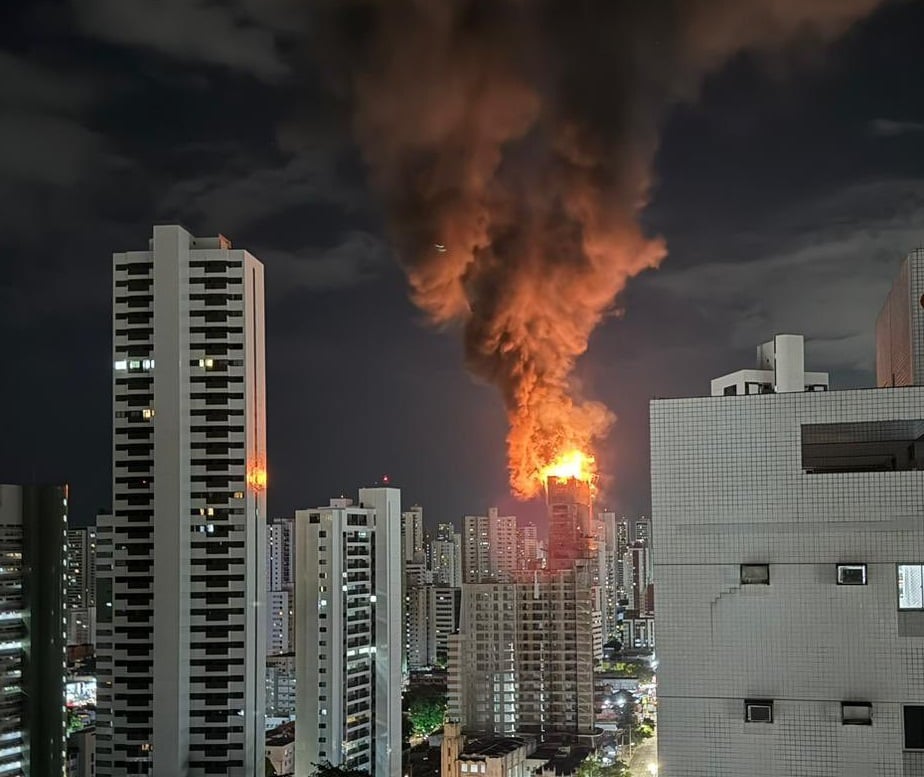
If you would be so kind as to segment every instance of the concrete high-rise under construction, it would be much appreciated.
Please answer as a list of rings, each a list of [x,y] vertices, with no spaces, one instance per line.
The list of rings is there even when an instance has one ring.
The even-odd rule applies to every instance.
[[[554,571],[571,569],[577,559],[595,558],[597,543],[592,517],[592,486],[590,481],[573,477],[559,477],[551,476],[546,480],[546,489],[549,518],[549,534],[548,569]]]

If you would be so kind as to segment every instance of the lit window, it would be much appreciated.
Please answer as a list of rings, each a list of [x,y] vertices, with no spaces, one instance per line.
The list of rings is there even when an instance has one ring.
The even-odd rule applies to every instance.
[[[114,369],[123,371],[128,369],[128,364],[126,360],[116,360],[114,363]]]
[[[918,564],[899,564],[897,573],[899,610],[924,609],[924,565]]]
[[[214,516],[215,512],[215,511],[213,507],[208,507],[206,511],[206,513],[209,517]]]
[[[141,360],[129,360],[128,366],[130,370],[137,370],[141,368]]]
[[[238,499],[243,499],[244,497],[244,493],[240,491],[234,492],[233,497],[233,498]]]
[[[204,358],[199,360],[199,365],[201,368],[210,369],[214,367],[214,360],[211,358]]]
[[[773,700],[745,700],[745,721],[751,723],[773,723]]]
[[[872,725],[871,709],[872,705],[868,702],[842,702],[842,723],[845,725]]]
[[[147,420],[149,420],[154,417],[155,413],[154,409],[150,408],[144,408],[142,411],[142,417]]]
[[[769,565],[765,564],[742,564],[740,567],[740,581],[742,585],[768,585],[770,581],[769,578]]]
[[[864,564],[837,564],[837,581],[838,585],[867,585],[867,566]]]
[[[142,368],[145,370],[151,370],[154,366],[154,360],[150,359],[144,359],[142,362]]]

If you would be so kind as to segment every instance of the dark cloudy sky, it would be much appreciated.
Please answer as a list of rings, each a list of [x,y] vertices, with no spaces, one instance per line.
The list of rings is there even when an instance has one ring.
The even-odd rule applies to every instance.
[[[423,503],[429,524],[499,504],[531,519],[539,512],[508,497],[504,412],[497,393],[467,376],[458,332],[432,330],[407,298],[406,282],[388,244],[377,197],[370,193],[340,105],[330,97],[304,34],[312,20],[284,0],[71,0],[2,4],[0,21],[0,326],[5,347],[0,375],[0,481],[67,480],[72,484],[73,519],[83,523],[110,500],[110,254],[145,247],[153,223],[181,222],[198,235],[221,232],[262,259],[266,266],[271,513],[278,516],[390,475],[408,501]],[[811,367],[831,370],[834,388],[872,383],[874,317],[904,252],[924,243],[924,59],[919,55],[924,3],[887,2],[834,43],[786,66],[741,54],[707,78],[698,99],[672,108],[662,128],[652,201],[643,216],[647,230],[665,236],[670,252],[662,267],[631,280],[615,314],[596,331],[577,371],[585,394],[606,402],[619,417],[598,459],[612,479],[607,501],[627,514],[648,510],[647,399],[704,393],[711,377],[751,364],[754,345],[781,331],[806,333]]]

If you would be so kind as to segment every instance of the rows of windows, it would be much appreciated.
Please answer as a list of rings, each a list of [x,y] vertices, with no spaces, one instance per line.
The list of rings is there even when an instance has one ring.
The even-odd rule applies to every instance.
[[[902,563],[897,565],[898,610],[924,610],[924,563]],[[836,564],[836,581],[838,585],[868,585],[867,565],[863,563]],[[741,564],[739,578],[740,585],[770,585],[770,564]]]
[[[904,749],[909,750],[924,750],[924,705],[903,705],[903,717]],[[854,725],[869,726],[873,725],[873,704],[865,701],[842,701],[841,706],[841,724],[846,725]],[[774,723],[774,701],[770,699],[746,699],[744,703],[744,718],[746,723],[769,724]]]

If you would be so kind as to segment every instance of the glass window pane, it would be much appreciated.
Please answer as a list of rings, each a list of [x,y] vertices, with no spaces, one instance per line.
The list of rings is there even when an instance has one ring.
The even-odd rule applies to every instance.
[[[919,609],[924,608],[924,568],[920,565],[898,565],[899,609]]]

